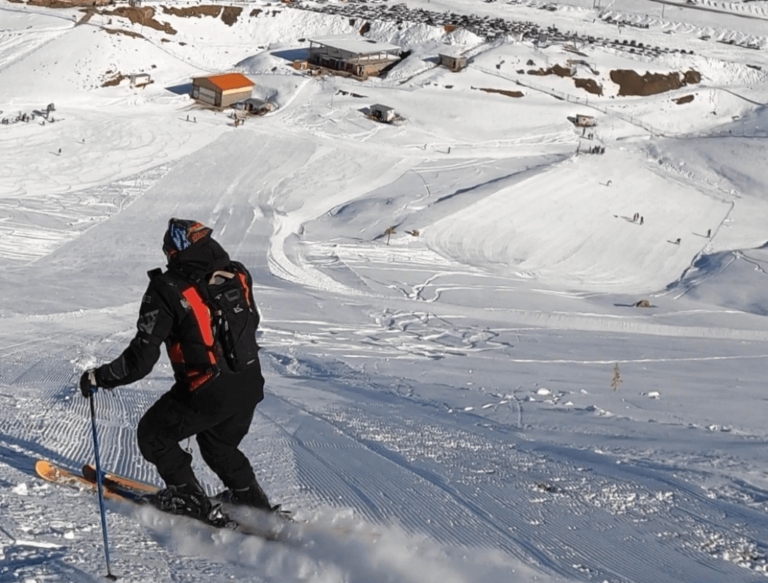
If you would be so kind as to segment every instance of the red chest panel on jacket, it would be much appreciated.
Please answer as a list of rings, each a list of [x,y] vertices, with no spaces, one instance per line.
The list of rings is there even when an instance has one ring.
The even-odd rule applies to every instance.
[[[181,374],[188,382],[190,391],[194,391],[218,374],[214,335],[210,310],[194,287],[191,286],[181,291],[181,296],[188,306],[193,320],[193,327],[196,338],[183,338],[170,342],[167,346],[168,355],[176,372]]]

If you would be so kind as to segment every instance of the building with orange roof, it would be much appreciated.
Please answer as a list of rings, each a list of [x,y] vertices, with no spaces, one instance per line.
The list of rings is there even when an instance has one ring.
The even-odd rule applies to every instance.
[[[238,101],[250,98],[254,83],[240,73],[228,73],[202,77],[192,78],[192,89],[191,94],[192,98],[209,105],[222,108],[227,107]]]

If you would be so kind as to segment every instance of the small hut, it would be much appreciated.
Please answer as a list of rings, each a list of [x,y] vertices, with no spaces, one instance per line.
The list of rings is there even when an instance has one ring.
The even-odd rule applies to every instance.
[[[444,51],[438,54],[438,65],[444,66],[453,72],[457,72],[467,67],[468,61],[466,57],[450,51]]]
[[[264,115],[273,109],[272,104],[268,101],[252,97],[245,100],[240,101],[234,104],[233,107],[238,110],[255,115]]]
[[[395,120],[396,116],[394,108],[390,107],[380,104],[375,104],[369,107],[370,113],[370,117],[378,121],[385,123],[390,123]]]
[[[576,127],[593,127],[597,125],[595,118],[591,116],[580,114],[576,114]]]
[[[129,75],[130,87],[142,87],[151,83],[151,76],[147,73],[138,73]]]

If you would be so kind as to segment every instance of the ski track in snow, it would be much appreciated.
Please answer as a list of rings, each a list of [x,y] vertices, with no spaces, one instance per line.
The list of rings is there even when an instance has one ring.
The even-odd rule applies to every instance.
[[[104,556],[96,499],[34,478],[33,461],[41,456],[75,470],[93,458],[89,406],[75,387],[83,370],[116,357],[129,341],[146,270],[158,264],[160,235],[169,216],[195,217],[214,227],[216,237],[253,271],[263,320],[260,337],[267,395],[242,446],[270,497],[310,522],[287,528],[292,545],[268,542],[141,509],[109,503],[107,515],[113,563],[121,581],[227,581],[347,583],[690,582],[756,581],[768,577],[768,490],[762,366],[768,356],[764,300],[761,260],[755,259],[731,281],[735,260],[713,273],[698,261],[720,252],[750,258],[765,241],[760,108],[768,65],[761,52],[726,44],[764,44],[764,6],[703,1],[694,7],[616,0],[602,7],[436,0],[419,8],[517,17],[676,49],[694,46],[697,55],[668,55],[655,61],[621,48],[537,46],[511,39],[482,44],[467,32],[377,19],[372,25],[381,40],[412,42],[415,54],[386,81],[299,77],[281,54],[300,28],[306,36],[358,31],[363,22],[353,14],[334,15],[277,7],[228,27],[218,17],[184,18],[157,13],[180,30],[174,41],[144,26],[140,52],[129,38],[70,23],[80,13],[17,5],[0,7],[11,28],[0,30],[1,118],[44,107],[58,81],[56,124],[14,123],[0,129],[0,264],[8,270],[0,330],[0,581],[101,581]],[[696,97],[686,109],[666,95],[645,99],[586,99],[569,79],[521,77],[520,68],[565,62],[574,52],[586,50],[605,85],[609,69],[703,70],[703,84],[680,89]],[[96,397],[101,458],[109,470],[160,485],[156,473],[137,451],[134,430],[142,414],[173,381],[164,356],[148,379]],[[231,69],[235,63],[276,99],[279,109],[236,130],[219,113],[189,107],[188,98],[166,90],[201,72]],[[99,87],[106,75],[150,67],[158,83],[144,90]],[[462,74],[447,73],[430,60],[446,41],[473,54]],[[379,100],[405,114],[405,124],[385,126],[364,117],[362,109]],[[599,116],[597,142],[585,140],[568,119],[578,110]],[[210,494],[222,487],[190,440],[196,472]],[[477,91],[481,86],[525,91],[520,101]],[[609,147],[603,157],[573,154],[595,143]],[[643,295],[659,305],[645,311],[630,308]],[[639,210],[646,219],[642,227],[629,217]],[[29,94],[13,93],[22,80]]]
[[[659,472],[616,469],[612,460],[601,461],[601,456],[538,445],[510,435],[507,429],[477,429],[472,422],[449,428],[442,417],[432,426],[418,401],[419,416],[409,420],[408,413],[414,403],[395,403],[396,414],[384,407],[380,416],[358,413],[349,406],[324,412],[318,417],[342,430],[350,442],[346,447],[311,439],[313,424],[304,423],[294,437],[307,451],[296,465],[322,490],[339,492],[345,481],[353,481],[360,492],[378,494],[375,500],[362,499],[358,502],[373,519],[391,513],[401,525],[417,530],[428,520],[430,531],[444,543],[476,546],[497,546],[522,559],[546,565],[574,563],[603,565],[601,572],[590,571],[598,577],[655,578],[661,579],[719,581],[724,575],[718,572],[718,553],[743,556],[741,562],[762,572],[766,567],[766,550],[760,542],[768,524],[763,514],[707,498],[699,490]],[[334,465],[332,456],[351,457],[384,456],[395,470],[383,475],[367,475],[372,482],[364,483],[356,473],[341,477],[343,481],[330,488],[323,484]],[[678,553],[698,558],[703,563],[700,570],[689,564],[682,573],[665,572]],[[622,549],[584,548],[583,541],[596,535],[623,541]],[[397,495],[401,483],[414,483],[415,492],[409,496],[407,509]],[[358,388],[334,389],[334,395],[347,395],[352,403]],[[316,374],[301,377],[302,383],[314,388],[319,384]],[[360,462],[352,467],[386,467],[382,462]],[[663,570],[656,575],[648,574],[651,562]],[[712,551],[711,560],[701,559],[700,551]],[[637,572],[631,573],[626,569],[629,562],[637,565]],[[570,568],[559,571],[563,575],[573,575]],[[670,533],[690,532],[688,537]],[[410,477],[397,479],[399,473]]]
[[[446,421],[444,413],[432,410],[430,404],[388,391],[379,393],[380,409],[359,409],[353,404],[371,390],[349,376],[341,387],[332,373],[299,375],[304,365],[283,371],[285,396],[270,394],[270,406],[260,407],[256,427],[257,468],[270,468],[268,482],[292,476],[299,486],[294,493],[328,493],[314,500],[318,507],[348,506],[370,523],[395,524],[418,539],[427,525],[430,538],[441,545],[499,549],[510,556],[569,577],[576,569],[600,578],[719,581],[724,577],[739,577],[743,566],[762,572],[766,567],[766,550],[761,542],[768,533],[768,522],[763,513],[704,495],[700,489],[655,468],[617,466],[613,460],[595,453],[543,445],[501,426],[477,422],[470,413]],[[2,463],[28,472],[35,455],[72,465],[89,457],[87,402],[73,394],[74,374],[59,358],[33,362],[21,359],[15,370],[3,370],[3,392],[46,387],[38,403],[39,416],[1,423]],[[133,388],[98,398],[103,458],[111,460],[116,471],[147,481],[151,474],[133,446],[133,429],[139,415],[155,398],[151,391]],[[25,568],[34,569],[34,556],[43,556],[49,568],[54,568],[58,548],[28,547],[17,540],[4,551],[24,558]],[[65,544],[84,528],[60,517],[32,530]],[[117,558],[132,535],[142,538],[129,516],[118,514],[112,519]],[[34,484],[22,507],[11,509],[11,515],[37,514],[51,488]],[[298,400],[302,391],[329,391],[330,404],[315,412]],[[590,543],[595,537],[623,542],[620,547],[608,548]],[[85,500],[72,491],[59,494],[79,505]],[[682,572],[669,567],[680,563],[680,555],[688,557]],[[154,552],[168,553],[147,540]],[[93,549],[88,560],[98,560]],[[88,528],[97,528],[95,516]],[[203,542],[211,535],[200,533]]]
[[[53,252],[59,247],[75,239],[88,229],[105,220],[111,215],[120,211],[145,192],[168,171],[168,167],[160,165],[138,175],[74,193],[58,195],[27,196],[20,198],[0,199],[0,217],[6,216],[0,220],[0,258],[18,262],[34,261]],[[56,227],[42,226],[43,221]]]

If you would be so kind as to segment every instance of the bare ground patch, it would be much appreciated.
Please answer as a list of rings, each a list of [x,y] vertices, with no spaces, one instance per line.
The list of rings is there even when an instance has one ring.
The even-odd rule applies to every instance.
[[[119,85],[121,81],[127,78],[127,76],[120,73],[115,73],[111,71],[107,71],[106,75],[108,75],[107,79],[102,83],[102,87],[110,87]]]
[[[228,6],[202,5],[201,6],[181,7],[163,7],[163,12],[174,16],[186,18],[217,17],[221,16],[222,21],[229,26],[235,25],[242,11],[242,7]]]
[[[613,70],[610,74],[611,80],[619,86],[619,96],[649,96],[678,89],[690,83],[694,84],[700,82],[700,74],[692,70],[684,73],[672,72],[668,74],[652,73],[646,72],[643,76],[632,70]]]
[[[81,6],[86,6],[90,7],[95,6],[104,6],[108,4],[110,0],[68,0],[64,1],[60,0],[28,0],[27,5],[42,6],[50,8],[69,8]]]
[[[206,5],[201,6],[183,7],[182,8],[170,6],[172,7],[163,6],[162,8],[164,13],[179,17],[188,18],[200,18],[204,16],[217,17],[221,12],[222,6]]]
[[[237,21],[243,9],[242,7],[228,6],[224,6],[221,17],[222,21],[229,26],[233,26]]]
[[[151,7],[120,7],[113,10],[105,10],[101,12],[102,14],[123,17],[138,25],[147,27],[164,32],[168,34],[174,35],[178,32],[167,23],[161,23],[155,19],[155,10]]]
[[[524,93],[520,91],[514,91],[504,90],[489,88],[478,88],[482,91],[488,93],[499,94],[515,98],[519,98],[524,96]]]
[[[694,99],[694,95],[688,95],[681,97],[673,100],[678,105],[692,102]]]
[[[686,72],[671,72],[667,74],[645,72],[643,76],[633,70],[613,70],[610,74],[610,79],[619,86],[618,96],[648,96],[675,90],[687,85],[700,83],[701,79],[701,74],[694,70],[690,70]],[[554,75],[564,78],[568,77],[572,78],[576,87],[598,96],[603,96],[603,86],[593,79],[574,77],[573,69],[556,64],[546,69],[529,69],[526,74],[536,76],[543,76]]]
[[[556,75],[560,77],[573,77],[573,70],[568,67],[564,67],[557,64],[547,69],[542,69],[540,68],[536,70],[531,69],[527,71],[527,74],[532,75],[539,76]]]
[[[146,37],[140,34],[135,32],[122,29],[114,29],[103,27],[103,30],[109,34],[122,35],[128,36],[134,38],[138,38],[142,39]]]
[[[584,90],[592,94],[601,96],[603,93],[603,87],[593,79],[585,78],[578,78],[574,77],[574,70],[570,67],[565,67],[557,64],[546,69],[541,68],[528,70],[526,74],[537,76],[542,76],[555,75],[562,78],[572,78],[576,87]]]
[[[584,90],[591,94],[602,96],[603,92],[603,87],[594,80],[587,78],[574,78],[573,80],[576,87]]]

